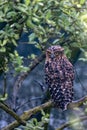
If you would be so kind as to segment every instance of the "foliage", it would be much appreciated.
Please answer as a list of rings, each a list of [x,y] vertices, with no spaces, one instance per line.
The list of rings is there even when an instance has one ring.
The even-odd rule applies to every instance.
[[[49,120],[49,114],[47,114],[42,110],[41,112],[43,116],[42,117],[41,121],[38,122],[36,118],[33,118],[27,122],[26,126],[23,126],[23,129],[26,130],[44,130],[45,125],[48,124]],[[14,129],[17,130],[22,130],[20,128],[16,128],[18,129]]]
[[[72,1],[66,0],[61,0],[63,1],[57,0],[49,0],[51,1],[45,0],[31,0],[33,1],[27,0],[23,0],[25,1],[18,0],[14,1],[8,0],[2,1],[4,0],[0,0],[0,62],[1,60],[0,70],[1,70],[5,71],[5,64],[2,68],[2,64],[5,63],[5,59],[7,59],[7,65],[9,62],[9,56],[11,52],[13,56],[14,55],[13,51],[15,46],[19,45],[18,44],[18,40],[20,37],[22,33],[27,31],[29,34],[29,42],[30,44],[34,44],[38,49],[43,50],[48,46],[52,45],[53,44],[60,44],[64,46],[65,48],[65,52],[70,59],[71,56],[72,48],[78,48],[86,50],[87,49],[87,45],[86,43],[87,39],[86,34],[87,36],[87,12],[86,8],[87,4],[86,0],[70,0]],[[19,71],[20,69],[17,68]],[[20,58],[19,58],[19,59],[23,60]],[[5,58],[2,57],[4,56]]]
[[[16,52],[18,51],[14,51],[13,55],[11,52],[10,57],[10,61],[13,61],[13,66],[17,75],[19,73],[21,72],[25,72],[28,71],[28,67],[23,66],[23,57],[22,56],[18,56],[20,55]]]
[[[85,0],[12,0],[0,0],[0,73],[5,72],[5,73],[10,72],[11,66],[14,68],[14,75],[18,74],[21,72],[25,72],[29,70],[28,66],[24,66],[24,57],[21,57],[15,49],[18,45],[18,41],[21,37],[22,33],[24,32],[29,34],[28,39],[29,37],[29,40],[27,44],[32,44],[41,51],[41,53],[45,52],[45,49],[49,46],[57,44],[58,45],[59,44],[65,48],[65,54],[66,54],[68,58],[72,59],[73,58],[72,54],[73,55],[75,60],[77,50],[81,50],[84,54],[84,59],[83,56],[81,60],[87,61],[87,52],[86,54],[87,46],[87,1]],[[37,122],[37,120],[35,119],[30,120],[24,130],[31,129],[31,126],[33,126],[32,130],[35,129],[43,129],[43,125],[46,118],[44,114],[41,122]],[[30,61],[34,60],[36,56],[34,55],[36,54],[30,54],[28,57]],[[0,101],[6,100],[7,96],[7,94],[4,98],[1,94],[0,97]],[[9,64],[10,61],[10,66]]]

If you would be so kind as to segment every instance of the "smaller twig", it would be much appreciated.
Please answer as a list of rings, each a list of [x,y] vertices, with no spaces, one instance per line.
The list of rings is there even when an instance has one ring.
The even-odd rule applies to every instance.
[[[29,44],[29,42],[19,42],[19,44]]]
[[[3,97],[5,97],[7,86],[7,78],[6,80],[7,76],[6,78],[6,73],[4,73],[4,80],[3,93]]]
[[[79,106],[83,105],[83,103],[87,101],[87,96],[85,96],[83,97],[78,100],[72,102],[68,105],[68,109],[72,109],[76,107],[81,107]]]
[[[43,85],[40,81],[34,80],[37,84],[38,82],[38,84],[41,88],[42,92],[46,91],[45,90],[45,88],[44,83]]]
[[[15,113],[16,112],[25,105],[33,100],[42,99],[43,97],[42,95],[41,97],[37,97],[29,99],[25,102],[15,109]]]
[[[85,117],[80,117],[74,120],[68,122],[62,125],[60,125],[62,126],[56,129],[57,130],[63,130],[63,129],[72,125],[80,121],[82,121],[87,120],[87,116],[83,116]]]

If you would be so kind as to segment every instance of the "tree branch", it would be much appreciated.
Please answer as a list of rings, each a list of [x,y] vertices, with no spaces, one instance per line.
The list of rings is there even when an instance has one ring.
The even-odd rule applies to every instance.
[[[80,117],[74,120],[68,122],[62,125],[60,125],[62,126],[56,129],[57,130],[63,130],[63,129],[72,125],[80,121],[82,121],[87,120],[87,116],[82,116],[84,117]],[[76,101],[74,101],[68,105],[68,109],[72,109],[76,107],[82,106],[85,101],[86,103],[87,99],[87,96],[85,96],[80,99]]]
[[[20,88],[21,87],[24,80],[33,69],[42,61],[43,61],[43,60],[45,57],[45,53],[42,54],[42,55],[36,58],[34,59],[36,60],[34,60],[30,63],[29,68],[27,72],[24,72],[22,73],[18,76],[13,88],[13,104],[14,110],[16,105],[16,100],[17,94]]]
[[[44,57],[45,59],[45,54],[43,53],[40,57],[36,58],[29,66],[29,70],[27,72],[23,73],[20,75],[19,76],[16,82],[15,83],[14,87],[20,87],[21,86],[23,81],[34,68],[42,61],[43,61]]]
[[[22,120],[27,121],[31,116],[32,115],[38,112],[42,109],[46,109],[47,107],[51,107],[53,103],[51,102],[53,101],[48,101],[50,102],[47,102],[41,105],[27,111],[23,113],[20,117]],[[67,109],[72,109],[76,107],[82,106],[85,101],[86,103],[87,100],[87,96],[83,97],[81,99],[74,101],[68,105]],[[22,124],[17,121],[15,121],[13,122],[6,127],[1,130],[11,130],[19,126],[20,125]],[[7,113],[9,111],[7,111],[4,109]],[[14,117],[12,114],[11,115]],[[1,106],[0,105],[0,107],[1,107]],[[2,109],[3,109],[3,108],[2,107]],[[10,114],[10,113],[9,112],[9,114]],[[85,118],[84,119],[85,121]]]
[[[44,109],[51,106],[52,104],[52,102],[50,101],[46,103],[41,105],[29,110],[24,112],[20,117],[22,120],[28,120],[31,116],[32,115],[42,110],[43,109]],[[6,127],[1,130],[12,130],[20,125],[22,125],[17,121],[15,121],[13,122]]]
[[[1,108],[10,115],[20,123],[20,124],[25,125],[26,125],[26,122],[19,117],[16,113],[5,104],[2,102],[0,102],[0,108]]]
[[[76,107],[79,107],[83,105],[83,103],[87,101],[87,95],[83,97],[78,100],[74,101],[68,105],[68,109],[72,109]]]
[[[82,121],[87,120],[87,116],[82,116],[84,117],[80,117],[74,120],[68,122],[62,125],[60,126],[62,127],[55,129],[58,130],[63,130],[63,129],[72,125],[80,121]]]

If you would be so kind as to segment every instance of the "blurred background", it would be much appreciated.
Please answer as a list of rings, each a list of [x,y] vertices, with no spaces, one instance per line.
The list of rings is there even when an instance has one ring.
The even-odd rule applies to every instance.
[[[48,47],[52,45],[60,45],[64,48],[64,52],[69,60],[73,64],[75,72],[74,89],[74,99],[72,100],[77,100],[81,98],[87,94],[87,1],[85,0],[54,0],[13,0],[0,0],[0,101],[5,103],[13,110],[19,115],[25,111],[33,108],[40,105],[45,102],[46,102],[45,97],[47,93],[47,87],[44,80],[44,72],[45,52]],[[46,130],[54,130],[59,127],[63,124],[74,119],[86,116],[87,114],[87,101],[80,108],[76,108],[72,110],[61,111],[61,110],[52,107],[49,112],[50,118],[49,123]],[[6,126],[14,120],[10,115],[1,109],[0,110],[0,129]],[[87,130],[87,120],[83,121],[79,121],[72,126],[66,128],[63,130]],[[16,84],[19,76],[25,73],[26,75],[22,84]],[[34,62],[39,56],[39,58],[43,55],[41,62],[37,65],[33,67],[32,71],[30,71],[31,66],[33,66]],[[41,119],[41,114],[37,112],[33,117],[39,120]],[[50,98],[48,97],[47,101]],[[44,86],[44,91],[43,89]]]
[[[26,79],[23,82],[23,83],[16,96],[16,106],[15,110],[18,106],[19,109],[17,111],[18,114],[22,114],[23,111],[33,108],[36,106],[41,105],[41,104],[43,101],[46,92],[42,91],[41,86],[38,84],[40,83],[44,85],[44,86],[47,91],[47,86],[45,85],[44,78],[44,60],[31,72],[30,72]],[[75,62],[74,66],[75,74],[75,79],[73,89],[74,87],[74,100],[78,100],[79,99],[87,94],[87,63],[80,60],[80,59],[83,55],[82,52],[79,56],[79,59]],[[63,112],[55,108],[51,108],[50,115],[50,120],[48,128],[48,130],[54,130],[60,126],[62,124],[63,124],[71,119],[79,118],[79,116],[84,115],[85,115],[84,106],[76,110],[68,110]],[[17,50],[20,56],[24,56],[24,62],[26,65],[29,64],[29,60],[26,60],[28,55],[33,53],[39,56],[40,55],[40,51],[32,45],[26,44],[23,43],[26,42],[27,42],[28,36],[25,32],[25,35],[23,32],[23,34],[20,40],[19,39],[19,44],[17,48],[14,49]],[[6,102],[9,106],[14,107],[13,102],[14,89],[13,88],[15,83],[15,79],[13,75],[14,71],[15,70],[11,70],[11,72],[7,74],[7,92],[9,96]],[[13,118],[11,117],[2,110],[0,110],[0,129],[13,121]],[[69,128],[64,129],[67,130],[86,130],[87,127],[86,122],[84,126],[83,123],[78,123],[74,126]],[[0,77],[0,92],[2,92],[2,88],[4,83],[3,79],[4,75],[3,73]],[[29,98],[30,102],[26,102]],[[20,106],[23,104],[24,104],[22,107]],[[30,100],[33,99],[35,100]],[[39,80],[39,83],[38,82]]]

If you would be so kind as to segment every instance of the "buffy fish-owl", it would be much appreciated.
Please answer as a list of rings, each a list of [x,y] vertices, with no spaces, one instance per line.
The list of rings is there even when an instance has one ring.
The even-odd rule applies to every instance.
[[[73,65],[71,64],[67,58],[64,53],[64,48],[60,47],[62,46],[56,45],[54,46],[52,46],[47,49],[46,53],[45,70],[45,81],[48,86],[48,89],[50,93],[50,95],[55,107],[62,108],[60,109],[65,110],[67,109],[67,105],[71,102],[72,102],[73,98],[73,88],[74,72]]]

